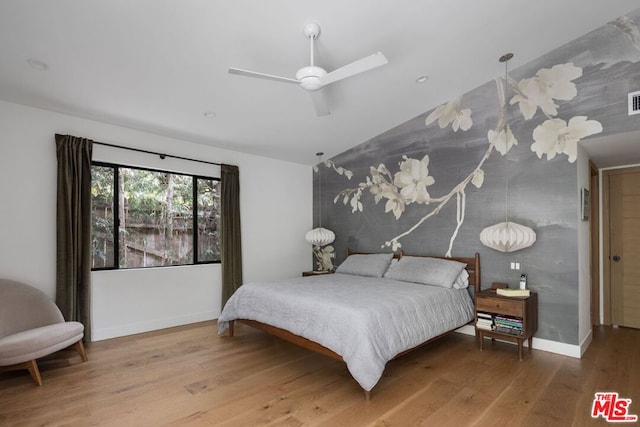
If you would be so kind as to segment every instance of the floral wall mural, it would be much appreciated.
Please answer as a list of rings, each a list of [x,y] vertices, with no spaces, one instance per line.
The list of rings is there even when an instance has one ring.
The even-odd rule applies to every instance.
[[[640,119],[629,119],[626,113],[626,93],[640,88],[640,8],[534,61],[496,79],[333,158],[315,168],[315,178],[322,174],[323,190],[321,196],[324,225],[335,232],[336,263],[342,262],[347,248],[362,251],[389,251],[401,249],[410,254],[442,254],[462,256],[480,252],[483,266],[482,285],[487,288],[494,281],[516,283],[520,273],[508,270],[509,261],[520,261],[529,277],[529,287],[539,293],[540,338],[574,344],[578,341],[577,225],[579,204],[576,163],[579,141],[594,135],[608,135],[640,129]],[[507,210],[510,218],[537,231],[535,245],[517,252],[505,254],[483,246],[478,237],[482,229],[503,219]],[[508,190],[508,207],[505,196],[505,186]]]

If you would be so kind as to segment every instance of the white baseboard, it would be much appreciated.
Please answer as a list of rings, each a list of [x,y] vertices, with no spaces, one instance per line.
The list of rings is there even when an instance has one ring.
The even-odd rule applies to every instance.
[[[206,312],[194,313],[187,315],[168,318],[153,319],[146,321],[120,325],[104,328],[96,328],[92,329],[92,342],[130,335],[157,330],[215,319],[220,314],[211,310]]]
[[[583,355],[590,345],[593,339],[593,331],[591,328],[588,333],[582,341],[580,345],[580,357]]]
[[[558,342],[534,337],[532,341],[532,345],[533,349],[536,349],[572,357],[576,358],[580,358],[590,343],[592,336],[590,332],[581,345],[575,345]],[[457,330],[455,331],[463,334],[475,336],[475,328],[470,325],[465,325]],[[512,342],[508,342],[514,345],[516,344]]]

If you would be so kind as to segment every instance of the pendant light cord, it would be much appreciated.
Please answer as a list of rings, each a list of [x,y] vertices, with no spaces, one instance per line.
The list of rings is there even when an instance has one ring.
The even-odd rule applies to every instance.
[[[321,205],[321,198],[322,182],[321,167],[322,161],[322,157],[324,153],[320,152],[315,154],[317,155],[319,160],[318,167],[318,210],[319,228],[322,228]]]
[[[505,140],[505,144],[508,146],[509,142],[508,137],[507,109],[508,77],[508,64],[509,60],[513,57],[513,53],[507,53],[500,58],[500,62],[504,62],[505,66],[504,94],[503,113],[503,117],[504,123],[503,128]],[[508,195],[509,197],[508,189],[509,167],[508,160],[508,151],[504,153],[505,163],[505,222],[508,223],[509,222],[508,217]]]
[[[504,112],[504,122],[505,142],[507,146],[509,142],[507,129],[508,131],[507,118],[507,103],[508,95],[507,97],[508,87],[508,58],[503,62],[505,62],[505,73],[504,104],[503,108]],[[505,160],[505,222],[508,223],[508,181],[509,171],[508,156],[507,158],[508,151],[506,151],[504,156]]]

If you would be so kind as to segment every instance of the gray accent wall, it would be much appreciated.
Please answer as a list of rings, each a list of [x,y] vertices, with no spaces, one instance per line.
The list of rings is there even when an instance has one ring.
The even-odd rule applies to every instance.
[[[528,287],[539,295],[539,327],[536,337],[574,345],[578,344],[578,252],[577,227],[580,220],[580,190],[577,184],[577,166],[566,153],[551,154],[548,150],[540,157],[532,150],[534,130],[548,120],[560,119],[568,123],[575,117],[584,116],[599,123],[602,130],[591,134],[599,137],[640,130],[640,115],[627,116],[627,93],[640,89],[640,9],[636,9],[616,24],[607,24],[531,62],[508,72],[514,83],[534,77],[540,70],[571,63],[582,70],[582,75],[572,81],[578,93],[570,99],[553,99],[558,108],[555,115],[545,114],[539,107],[531,118],[526,119],[516,103],[505,108],[506,120],[518,142],[503,155],[494,149],[483,164],[484,180],[479,187],[470,183],[464,187],[465,210],[458,209],[455,196],[438,212],[399,241],[406,254],[445,254],[462,212],[464,216],[452,246],[453,256],[470,256],[477,252],[481,255],[483,289],[495,281],[517,286],[520,272],[508,269],[510,261],[519,261],[528,277]],[[420,160],[429,155],[428,174],[435,182],[427,187],[430,197],[434,199],[447,194],[476,168],[489,147],[488,131],[496,128],[500,106],[496,81],[491,81],[459,97],[459,110],[470,109],[473,125],[467,130],[454,130],[451,124],[441,128],[437,120],[427,125],[425,121],[434,110],[428,111],[319,165],[314,176],[314,224],[318,224],[318,178],[321,173],[322,190],[320,195],[322,226],[335,232],[336,266],[343,260],[347,249],[375,252],[391,251],[386,242],[415,225],[438,204],[408,203],[399,218],[385,211],[386,198],[376,203],[367,182],[372,178],[372,169],[383,163],[391,175],[398,174],[403,157]],[[534,246],[512,253],[502,253],[482,245],[478,237],[483,228],[504,221],[507,184],[509,220],[531,227],[538,234]],[[362,209],[352,213],[351,196],[344,205],[344,190],[360,188]],[[496,59],[496,79],[504,76],[503,66]],[[507,101],[516,93],[508,88]],[[350,180],[345,170],[353,174]]]

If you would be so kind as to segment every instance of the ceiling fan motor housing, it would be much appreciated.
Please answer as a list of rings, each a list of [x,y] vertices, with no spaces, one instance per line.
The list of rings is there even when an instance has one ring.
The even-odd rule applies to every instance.
[[[319,90],[322,86],[320,79],[323,76],[327,74],[327,73],[323,68],[315,66],[306,66],[297,71],[296,75],[296,79],[302,82],[299,84],[306,90],[311,91]]]

